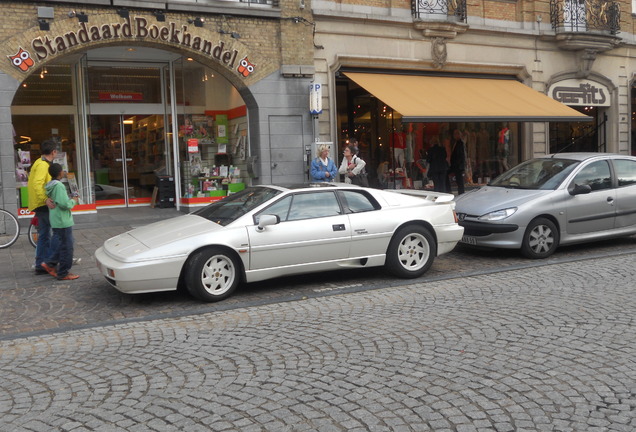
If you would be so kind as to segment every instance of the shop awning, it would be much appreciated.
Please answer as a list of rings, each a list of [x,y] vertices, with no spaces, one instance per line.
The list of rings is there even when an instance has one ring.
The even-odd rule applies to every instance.
[[[345,75],[403,116],[404,122],[464,121],[524,121],[533,122],[556,121],[589,121],[593,119],[515,80],[505,79],[448,77],[346,72]]]

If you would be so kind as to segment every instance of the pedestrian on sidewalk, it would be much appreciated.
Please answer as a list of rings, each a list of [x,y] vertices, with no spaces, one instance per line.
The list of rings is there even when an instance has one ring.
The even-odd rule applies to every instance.
[[[50,249],[55,246],[52,242],[51,226],[49,220],[49,208],[47,205],[47,198],[45,190],[45,186],[51,179],[49,172],[50,165],[57,155],[57,143],[52,140],[46,140],[40,144],[41,152],[41,157],[34,162],[31,168],[27,184],[28,198],[28,209],[34,213],[38,220],[38,239],[35,252],[35,274],[47,274],[46,270],[42,268],[42,263],[50,254]],[[53,204],[48,200],[50,205]]]
[[[50,221],[53,231],[54,241],[57,245],[56,249],[52,249],[50,254],[42,266],[48,273],[60,280],[74,280],[80,276],[69,272],[73,264],[73,241],[72,228],[74,222],[71,210],[78,202],[78,196],[69,197],[67,193],[66,186],[60,181],[63,175],[63,168],[60,164],[52,163],[49,169],[49,173],[52,179],[45,187],[47,195],[55,204],[55,208],[50,209]]]

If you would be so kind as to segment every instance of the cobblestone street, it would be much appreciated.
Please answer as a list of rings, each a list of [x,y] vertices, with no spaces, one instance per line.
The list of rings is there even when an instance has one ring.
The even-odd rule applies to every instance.
[[[24,317],[35,316],[24,298],[46,294],[54,298],[67,289],[76,297],[80,292],[71,285],[2,288],[2,295],[21,299],[10,305],[3,301],[3,314],[15,307],[24,312],[12,315],[13,327],[3,317],[4,340],[0,341],[0,431],[87,430],[116,431],[499,431],[636,431],[636,301],[633,238],[623,251],[605,258],[595,256],[564,259],[524,266],[508,261],[508,270],[475,272],[464,277],[442,278],[435,274],[414,284],[390,287],[381,274],[374,275],[384,287],[316,296],[246,301],[278,290],[263,286],[255,293],[249,290],[225,307],[202,305],[178,295],[123,302],[116,291],[104,291],[103,281],[92,280],[111,302],[119,302],[125,311],[138,307],[152,313],[139,320],[116,320],[113,315],[76,329],[63,327],[64,305],[38,310],[37,331],[26,336]],[[441,257],[434,267],[453,273],[451,255],[446,262]],[[100,315],[100,309],[75,298],[88,312]],[[91,264],[82,264],[83,275],[92,274]],[[300,290],[323,292],[310,283]],[[47,316],[55,317],[46,332]],[[160,314],[169,308],[172,317]]]

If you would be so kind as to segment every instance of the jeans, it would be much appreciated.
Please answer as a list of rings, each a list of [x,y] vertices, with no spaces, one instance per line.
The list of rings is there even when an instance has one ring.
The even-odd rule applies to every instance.
[[[38,219],[38,239],[36,247],[35,262],[36,268],[40,268],[42,262],[49,262],[49,256],[53,250],[57,249],[57,245],[56,240],[52,238],[48,207],[46,210],[37,210],[36,208],[35,214]]]
[[[53,228],[53,240],[58,246],[55,250],[51,249],[52,255],[47,259],[47,263],[57,263],[57,271],[58,279],[67,276],[73,264],[74,243],[72,231],[72,227],[66,228]]]

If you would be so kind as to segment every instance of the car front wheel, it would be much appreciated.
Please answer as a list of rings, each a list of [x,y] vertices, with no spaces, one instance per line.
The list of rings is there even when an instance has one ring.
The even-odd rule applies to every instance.
[[[389,272],[398,277],[405,278],[414,278],[419,277],[425,273],[431,266],[436,255],[436,243],[430,231],[423,227],[414,225],[404,227],[398,230],[393,237],[388,247],[386,263],[386,267]]]
[[[239,275],[240,267],[234,258],[225,251],[219,248],[211,248],[196,253],[190,260],[186,271],[185,278],[187,289],[191,295],[201,300],[209,302],[214,302],[222,300],[231,296],[236,289],[240,279]]]
[[[552,255],[558,246],[559,242],[559,234],[556,225],[548,219],[544,218],[537,218],[529,224],[524,235],[521,250],[522,254],[528,258],[535,259],[541,259]]]

